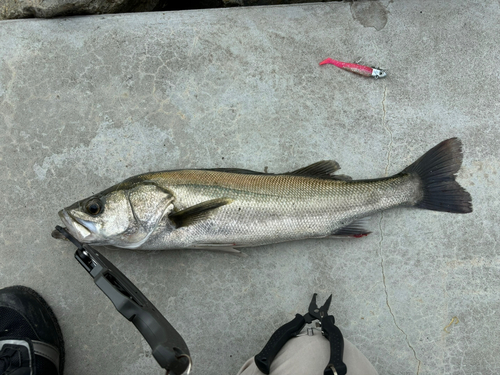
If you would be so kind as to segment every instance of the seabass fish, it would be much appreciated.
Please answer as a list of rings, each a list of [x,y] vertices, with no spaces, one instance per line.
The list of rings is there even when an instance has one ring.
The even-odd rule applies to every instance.
[[[353,180],[346,176],[334,174],[340,167],[335,161],[322,161],[289,173],[279,174],[266,174],[248,170],[229,169],[177,170],[142,174],[128,179],[99,193],[61,210],[59,214],[68,231],[81,242],[97,245],[109,245],[122,248],[152,250],[191,248],[222,249],[255,246],[294,240],[340,236],[359,237],[370,233],[359,224],[360,219],[377,212],[399,206],[410,206],[455,213],[468,213],[472,211],[471,196],[454,180],[462,162],[461,142],[455,137],[441,142],[401,172],[391,177],[365,180]]]

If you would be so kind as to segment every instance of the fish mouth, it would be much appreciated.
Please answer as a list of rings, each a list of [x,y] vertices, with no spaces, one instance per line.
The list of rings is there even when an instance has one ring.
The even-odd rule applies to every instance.
[[[86,223],[85,221],[73,216],[68,212],[64,209],[58,212],[60,217],[68,232],[80,242],[85,243],[92,241],[95,237],[95,235]]]

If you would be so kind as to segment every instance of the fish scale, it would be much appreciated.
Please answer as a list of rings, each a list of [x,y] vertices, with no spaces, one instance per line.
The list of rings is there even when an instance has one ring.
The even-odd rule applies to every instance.
[[[206,222],[193,224],[182,231],[167,232],[159,230],[151,238],[152,248],[161,248],[168,242],[174,247],[189,247],[194,244],[201,247],[205,244],[232,244],[236,246],[253,246],[311,237],[326,237],[332,235],[335,230],[347,225],[359,218],[386,209],[415,201],[419,194],[418,185],[411,176],[366,181],[341,181],[284,175],[280,176],[241,175],[228,173],[196,170],[186,171],[164,172],[160,178],[153,179],[158,185],[173,192],[175,197],[180,197],[177,208],[182,209],[217,197],[226,197],[234,199],[232,203],[219,209]],[[184,182],[191,179],[198,182],[192,186]],[[183,181],[177,186],[174,181]],[[148,179],[154,176],[144,176]],[[213,182],[217,182],[215,189]]]

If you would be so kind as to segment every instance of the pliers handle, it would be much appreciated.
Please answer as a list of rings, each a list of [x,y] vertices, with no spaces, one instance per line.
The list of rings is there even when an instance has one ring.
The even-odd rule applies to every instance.
[[[278,328],[273,334],[264,347],[261,352],[254,357],[254,360],[259,370],[265,374],[269,374],[271,364],[278,353],[289,339],[298,335],[304,327],[306,323],[304,316],[296,314],[295,318],[291,321]]]
[[[324,337],[329,340],[330,346],[330,359],[328,364],[324,371],[324,375],[345,375],[347,372],[347,367],[343,361],[344,343],[343,336],[339,328],[335,325],[335,321],[333,315],[328,315],[322,319],[321,328],[322,326],[322,332]]]
[[[174,375],[189,374],[191,367],[191,359],[189,350],[183,338],[151,302],[146,297],[119,269],[100,253],[87,244],[82,244],[61,227],[56,225],[56,230],[77,246],[75,257],[78,261],[93,278],[95,283],[111,301],[115,307],[125,318],[133,323],[151,347],[153,356],[161,367],[167,370],[167,374]]]
[[[327,312],[331,301],[332,296],[330,296],[323,306],[318,308],[316,302],[316,294],[314,294],[307,314],[303,315],[297,314],[294,319],[280,327],[275,331],[260,353],[255,356],[254,360],[259,370],[265,374],[269,374],[271,365],[276,356],[289,339],[298,335],[307,323],[310,323],[315,320],[319,320],[324,337],[329,340],[330,346],[330,360],[324,371],[324,375],[345,375],[347,371],[347,367],[343,361],[343,354],[344,346],[343,337],[340,329],[336,326],[334,317]]]

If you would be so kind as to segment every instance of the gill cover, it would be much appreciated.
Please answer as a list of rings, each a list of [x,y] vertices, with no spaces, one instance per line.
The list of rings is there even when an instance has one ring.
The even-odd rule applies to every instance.
[[[136,248],[143,244],[148,238],[158,225],[163,216],[169,212],[173,207],[172,203],[174,199],[171,193],[163,189],[152,183],[146,184],[143,183],[132,188],[127,191],[127,196],[135,223],[130,230],[121,237],[122,241],[127,242],[127,246],[121,245],[128,248]]]

